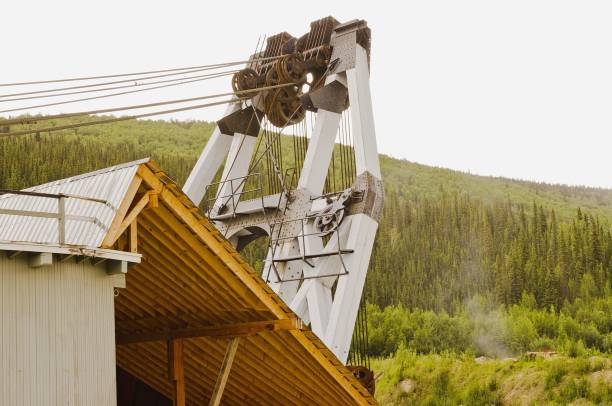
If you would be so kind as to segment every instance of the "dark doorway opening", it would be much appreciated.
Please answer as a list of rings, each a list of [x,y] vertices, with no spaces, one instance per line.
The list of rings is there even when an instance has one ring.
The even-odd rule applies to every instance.
[[[154,389],[127,372],[118,367],[117,368],[117,406],[172,406],[172,401]]]

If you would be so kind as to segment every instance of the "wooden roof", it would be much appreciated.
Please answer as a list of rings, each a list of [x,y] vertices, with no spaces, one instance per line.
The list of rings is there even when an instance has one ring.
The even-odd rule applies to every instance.
[[[101,247],[135,251],[142,254],[142,262],[130,268],[126,276],[127,288],[119,290],[115,303],[118,366],[170,398],[174,389],[168,374],[168,337],[183,337],[184,380],[187,405],[200,405],[209,403],[231,337],[241,336],[221,403],[228,405],[262,404],[269,405],[375,405],[376,401],[335,356],[297,317],[254,271],[194,205],[154,162],[148,161],[140,165]]]

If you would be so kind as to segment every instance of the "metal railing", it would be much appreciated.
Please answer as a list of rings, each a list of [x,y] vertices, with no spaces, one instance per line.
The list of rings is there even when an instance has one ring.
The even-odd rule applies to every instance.
[[[99,223],[99,220],[95,217],[72,215],[66,214],[66,199],[75,199],[93,202],[101,204],[109,204],[106,200],[94,198],[61,193],[57,194],[24,191],[0,189],[0,196],[7,195],[18,195],[54,199],[58,200],[58,212],[52,212],[32,211],[0,208],[0,214],[19,216],[58,219],[58,243],[63,246],[66,242],[66,221],[69,220]]]
[[[236,217],[236,211],[237,205],[243,196],[255,196],[254,199],[261,199],[262,209],[264,208],[263,182],[261,173],[252,173],[244,176],[215,182],[208,185],[205,190],[205,211],[208,218],[212,216],[222,214],[221,211],[231,203],[232,217]],[[228,184],[230,189],[229,194],[221,195],[222,191]],[[246,189],[248,181],[255,182],[255,186]]]
[[[264,175],[258,172],[243,176],[211,183],[205,187],[204,208],[207,218],[223,215],[222,210],[231,205],[231,217],[233,218],[237,216],[236,210],[240,201],[261,199],[261,210],[265,212]],[[296,179],[295,168],[288,168],[284,173],[283,180],[283,184],[288,186],[288,190],[292,190]],[[275,207],[270,207],[279,210],[282,200],[282,193],[281,193]],[[227,184],[229,187],[229,192],[222,192]],[[222,195],[221,193],[227,193]]]
[[[349,254],[355,251],[352,249],[342,249],[341,245],[339,229],[334,230],[332,237],[335,235],[337,239],[337,249],[326,251],[324,247],[322,252],[312,253],[307,253],[306,237],[324,237],[328,235],[330,231],[322,231],[306,232],[306,226],[311,220],[313,223],[316,218],[329,215],[329,213],[322,213],[301,218],[277,221],[270,224],[270,257],[265,260],[274,271],[278,282],[300,281],[303,280],[347,275],[349,272],[344,261],[343,254]],[[309,259],[326,257],[329,256],[338,256],[344,272],[339,273],[307,276],[302,276],[298,278],[282,279],[275,264],[281,262],[302,261],[312,268],[315,268],[314,264],[309,261]],[[294,240],[295,239],[301,241],[300,248],[301,254],[296,256],[276,258],[276,250],[286,241]],[[299,222],[300,232],[296,234],[284,235],[283,230],[288,224]],[[269,273],[266,282],[269,282]]]

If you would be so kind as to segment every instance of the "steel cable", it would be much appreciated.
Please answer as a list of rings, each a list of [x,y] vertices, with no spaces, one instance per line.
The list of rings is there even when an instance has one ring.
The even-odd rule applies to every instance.
[[[277,56],[270,57],[223,63],[177,68],[139,72],[96,76],[82,77],[45,80],[23,82],[5,83],[0,83],[0,87],[4,87],[39,84],[56,83],[76,81],[91,80],[113,78],[120,77],[144,75],[151,74],[181,71],[204,68],[211,68],[211,69],[245,64],[251,62],[262,61],[279,58]]]
[[[170,82],[203,77],[217,77],[216,75],[234,74],[240,70],[232,70],[230,71],[210,73],[205,75],[201,75],[189,77],[182,77],[161,81],[157,81],[146,83],[138,83],[138,82],[157,78],[180,75],[176,73],[172,74],[158,75],[117,81],[107,82],[97,84],[77,86],[60,88],[28,92],[0,95],[0,102],[4,102],[54,97],[100,91],[118,89],[137,86],[143,86],[153,84]],[[52,94],[26,97],[20,97],[4,99],[5,97],[29,95],[40,94],[45,93],[60,92],[64,90],[69,90],[82,89],[101,86],[124,83],[134,82],[130,85],[116,86],[108,88],[96,89],[91,89],[73,92],[57,93]],[[208,69],[200,69],[181,72],[180,74],[195,73],[210,70]]]
[[[268,86],[244,91],[230,92],[196,97],[183,99],[178,99],[160,102],[111,108],[86,111],[53,115],[49,115],[37,117],[29,117],[2,121],[2,125],[13,125],[28,124],[36,122],[73,117],[121,111],[166,105],[171,104],[183,103],[200,100],[227,96],[238,95],[245,93],[249,93],[255,90],[261,91],[285,87],[294,85],[291,83],[278,85]]]
[[[12,132],[0,134],[0,137],[20,136],[23,135],[57,131],[88,126],[131,120],[159,115],[179,112],[209,107],[241,101],[248,99],[244,98],[242,99],[232,99],[216,102],[180,108],[154,112],[122,117],[116,117],[109,119],[100,120],[82,123],[60,126]]]
[[[4,110],[0,110],[0,113],[5,113],[26,110],[37,108],[47,107],[74,103],[83,101],[87,101],[123,95],[136,93],[153,90],[175,86],[207,80],[214,78],[212,77],[208,78],[204,78],[183,81],[181,82],[168,84],[141,89],[134,90],[114,93],[103,95],[64,101],[23,107],[8,109]],[[225,76],[224,74],[218,77]]]

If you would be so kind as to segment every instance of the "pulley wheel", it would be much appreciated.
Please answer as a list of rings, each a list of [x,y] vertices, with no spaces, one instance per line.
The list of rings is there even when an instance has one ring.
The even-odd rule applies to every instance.
[[[295,83],[300,85],[306,82],[306,73],[307,75],[306,67],[300,54],[294,54],[288,55],[279,60],[276,65],[279,77],[282,83]]]
[[[258,75],[256,71],[250,68],[246,68],[234,74],[232,78],[232,88],[234,92],[240,97],[245,97],[249,98],[255,96],[257,93],[257,91],[249,92],[244,92],[246,91],[257,88],[257,81]]]
[[[299,98],[300,93],[294,86],[290,86],[270,91],[266,96],[264,101],[265,105],[265,111],[269,121],[275,126],[281,128],[291,124],[295,124],[303,120],[305,116],[305,111]]]

